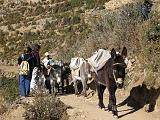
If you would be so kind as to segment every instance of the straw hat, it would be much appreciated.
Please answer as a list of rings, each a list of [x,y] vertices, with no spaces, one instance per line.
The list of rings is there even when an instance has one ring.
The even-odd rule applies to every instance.
[[[50,55],[49,52],[47,52],[43,55],[48,56]]]

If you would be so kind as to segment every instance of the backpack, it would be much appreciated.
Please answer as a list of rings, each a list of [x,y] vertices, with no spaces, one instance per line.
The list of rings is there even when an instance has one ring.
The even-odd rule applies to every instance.
[[[28,75],[30,71],[30,68],[28,60],[31,58],[29,58],[26,60],[24,60],[24,54],[22,54],[21,59],[22,57],[22,61],[20,65],[19,74],[22,75]]]

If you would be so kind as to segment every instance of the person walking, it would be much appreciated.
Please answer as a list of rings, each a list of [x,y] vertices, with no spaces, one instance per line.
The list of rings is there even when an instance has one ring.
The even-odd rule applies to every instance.
[[[32,56],[33,54],[34,60],[34,68],[33,69],[31,82],[30,91],[33,91],[35,88],[36,90],[36,88],[38,81],[39,78],[38,77],[40,70],[41,72],[40,58],[39,52],[40,48],[40,45],[36,44],[34,44],[32,50],[33,48]]]
[[[31,55],[32,49],[30,47],[26,47],[24,50],[24,53],[19,56],[18,59],[18,66],[20,78],[20,96],[23,97],[28,97],[30,93],[30,84],[33,68],[33,60],[32,53]]]
[[[55,59],[54,61],[50,56],[49,52],[47,52],[43,55],[45,56],[43,60],[42,61],[43,65],[48,69],[49,64],[51,66],[52,66],[57,63],[55,63]]]

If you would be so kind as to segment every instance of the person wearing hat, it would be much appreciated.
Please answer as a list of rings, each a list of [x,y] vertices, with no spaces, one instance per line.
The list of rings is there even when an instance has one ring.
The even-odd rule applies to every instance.
[[[51,58],[49,52],[47,52],[43,55],[45,56],[43,60],[42,61],[43,65],[45,66],[44,73],[45,77],[47,77],[49,75],[51,66],[55,65],[55,61]]]
[[[43,55],[45,56],[43,60],[42,61],[45,67],[47,68],[47,63],[48,65],[49,59],[50,57],[49,52],[47,52]]]
[[[45,57],[42,61],[45,67],[48,68],[50,64],[51,66],[54,62],[50,56],[49,52],[47,52],[43,55],[45,55]]]

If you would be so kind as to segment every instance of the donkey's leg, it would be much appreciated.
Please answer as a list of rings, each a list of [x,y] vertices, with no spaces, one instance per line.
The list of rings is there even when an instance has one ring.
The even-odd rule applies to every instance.
[[[51,93],[52,95],[55,91],[54,90],[54,80],[50,78],[50,82],[51,90],[50,89]]]
[[[59,94],[60,92],[60,83],[56,83],[57,91]]]
[[[60,83],[56,83],[58,84],[56,85],[58,89],[58,93],[62,94],[63,93],[62,90],[62,78]]]
[[[48,77],[46,77],[46,79],[45,83],[46,87],[49,91],[50,95],[51,93],[51,86],[50,81]]]
[[[46,77],[45,77],[43,73],[40,73],[39,78],[39,86],[40,90],[44,90],[45,86]]]
[[[105,108],[105,106],[103,102],[103,95],[104,91],[106,88],[107,87],[98,83],[97,84],[97,89],[98,93],[99,103],[98,104],[101,109],[104,108]]]
[[[83,94],[85,98],[87,95],[86,91],[87,89],[87,83],[86,79],[82,79],[82,85],[83,87],[82,96]]]
[[[64,79],[61,79],[61,92],[63,95],[64,91]]]
[[[116,98],[115,94],[117,87],[109,87],[108,91],[109,89],[109,103],[108,108],[111,112],[112,111],[114,117],[118,118],[118,114],[116,104]]]
[[[67,78],[65,79],[66,83],[66,93],[69,93],[69,79]]]
[[[113,95],[110,89],[112,88],[110,88],[108,89],[109,93],[109,102],[108,107],[108,111],[112,111],[112,96],[113,98],[112,94]]]
[[[53,89],[54,93],[53,91],[54,95],[58,94],[56,93],[59,92],[59,87],[57,82],[54,78],[53,83]]]
[[[45,86],[46,77],[45,77],[43,73],[42,75],[41,78],[42,76],[42,80],[41,83],[43,89]]]
[[[75,95],[78,95],[78,90],[77,83],[78,85],[77,80],[77,78],[76,80],[75,78],[74,83]]]

